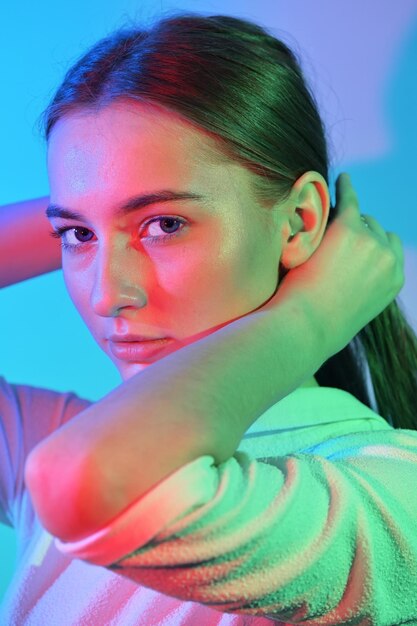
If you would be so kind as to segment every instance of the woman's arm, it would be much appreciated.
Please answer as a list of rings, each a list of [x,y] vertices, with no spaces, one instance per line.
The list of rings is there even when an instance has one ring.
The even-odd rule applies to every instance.
[[[45,211],[49,201],[49,196],[5,205],[0,207],[0,288],[8,286],[61,268],[61,247],[59,241],[49,236],[50,225],[45,215]]]
[[[217,611],[270,618],[274,624],[370,624],[381,625],[417,624],[417,499],[415,495],[415,478],[417,463],[417,431],[394,429],[352,397],[329,388],[308,391],[273,413],[274,429],[254,433],[233,457],[217,468],[210,456],[203,456],[171,475],[98,532],[73,543],[55,542],[55,546],[69,558],[81,559],[90,565],[103,566],[131,581],[185,602],[197,602]],[[306,398],[314,403],[309,414],[318,416],[314,427],[303,424],[295,431],[275,421],[278,415],[295,417],[297,403],[305,409]]]
[[[72,540],[92,532],[106,523],[161,480],[183,465],[203,455],[210,454],[218,465],[232,456],[247,429],[264,411],[301,385],[314,374],[330,354],[322,331],[316,329],[314,317],[303,298],[286,299],[275,311],[257,312],[238,319],[217,331],[161,359],[145,370],[131,377],[44,440],[32,451],[26,462],[25,479],[39,517],[48,532],[65,540]]]
[[[372,217],[373,230],[365,228],[361,221],[357,203],[351,191],[338,201],[339,215],[329,228],[322,243],[306,264],[290,271],[274,295],[264,306],[167,356],[125,382],[46,439],[29,455],[25,471],[25,477],[37,511],[45,527],[53,534],[67,541],[96,531],[160,481],[178,468],[202,455],[211,455],[218,465],[232,457],[248,427],[267,409],[301,385],[316,372],[327,359],[345,347],[354,336],[395,298],[403,284],[403,257],[401,241],[393,232],[386,234]]]

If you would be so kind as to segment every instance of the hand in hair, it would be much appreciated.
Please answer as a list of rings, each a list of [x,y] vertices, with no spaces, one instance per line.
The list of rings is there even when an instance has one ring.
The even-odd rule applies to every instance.
[[[375,218],[366,215],[367,226],[361,219],[358,199],[347,173],[342,173],[336,181],[336,217],[328,227],[319,246],[306,262],[288,271],[274,295],[261,310],[272,310],[280,305],[283,299],[295,295],[302,298],[310,307],[325,341],[329,343],[329,354],[335,354],[341,350],[372,320],[391,304],[401,290],[405,282],[403,245],[399,237],[394,233],[384,231]]]

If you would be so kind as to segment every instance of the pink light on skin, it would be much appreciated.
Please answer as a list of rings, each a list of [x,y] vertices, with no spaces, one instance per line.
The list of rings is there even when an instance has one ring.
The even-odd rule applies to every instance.
[[[213,139],[176,114],[159,107],[129,102],[119,102],[92,114],[72,114],[60,120],[53,129],[48,146],[48,170],[51,202],[83,215],[84,220],[50,219],[52,227],[69,227],[64,237],[67,243],[79,246],[75,251],[63,250],[62,264],[65,283],[72,301],[97,343],[115,364],[124,381],[150,365],[154,360],[131,362],[119,359],[112,354],[106,337],[114,333],[129,333],[174,338],[167,353],[158,353],[155,360],[220,327],[262,306],[275,293],[281,255],[291,229],[285,204],[273,214],[269,223],[260,215],[253,196],[250,172],[238,164],[228,160],[217,151]],[[132,196],[156,192],[161,190],[190,191],[205,197],[205,201],[187,200],[159,202],[121,216],[116,215],[116,207]],[[169,233],[178,235],[162,242],[161,237]],[[154,221],[159,216],[166,217],[170,222]],[[314,377],[304,385],[317,384]],[[309,182],[311,193],[317,188]],[[149,237],[155,237],[156,243],[150,243]]]

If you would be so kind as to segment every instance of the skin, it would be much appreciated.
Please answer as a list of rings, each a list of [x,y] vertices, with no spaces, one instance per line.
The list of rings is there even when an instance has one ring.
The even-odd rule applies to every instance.
[[[253,174],[221,153],[212,137],[174,112],[159,106],[129,101],[118,101],[97,112],[78,111],[60,119],[50,135],[47,160],[51,202],[81,213],[87,218],[83,222],[51,217],[52,227],[65,226],[88,231],[70,230],[64,236],[66,243],[81,244],[77,252],[63,250],[62,265],[65,283],[72,301],[97,343],[115,364],[124,381],[167,354],[260,307],[272,297],[277,288],[279,263],[287,270],[305,262],[321,242],[328,216],[329,196],[326,183],[319,173],[307,172],[295,182],[289,201],[275,205],[268,213],[256,204],[251,184]],[[118,359],[111,353],[107,337],[113,333],[135,333],[155,337],[168,336],[174,338],[166,352],[146,361],[130,363]],[[122,217],[115,217],[114,207],[132,196],[165,189],[190,191],[210,197],[205,205],[193,199],[151,205]],[[176,231],[182,233],[176,238],[151,244],[145,238]],[[181,218],[186,223],[157,221],[145,227],[146,222],[158,216]],[[319,386],[313,376],[303,386]],[[289,241],[291,230],[300,233]]]

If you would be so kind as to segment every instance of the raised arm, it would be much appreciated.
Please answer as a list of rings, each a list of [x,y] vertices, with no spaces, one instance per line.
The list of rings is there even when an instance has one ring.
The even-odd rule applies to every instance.
[[[175,470],[202,455],[211,455],[218,465],[232,457],[247,429],[265,411],[301,385],[317,371],[326,360],[344,348],[357,333],[395,298],[403,284],[403,258],[401,242],[392,232],[386,235],[374,218],[372,231],[362,224],[357,203],[351,192],[345,189],[345,207],[340,200],[339,215],[329,228],[318,250],[304,265],[290,271],[269,301],[260,308],[198,339],[194,336],[191,343],[153,363],[151,367],[133,376],[46,439],[29,455],[25,472],[26,483],[43,524],[53,534],[65,540],[71,540],[97,530]]]
[[[49,196],[0,206],[0,288],[8,286],[61,268],[61,248],[58,241],[49,236],[50,225],[45,215],[45,211],[49,201]]]

